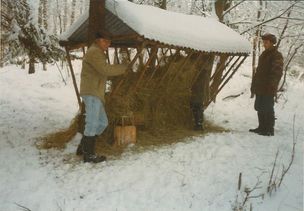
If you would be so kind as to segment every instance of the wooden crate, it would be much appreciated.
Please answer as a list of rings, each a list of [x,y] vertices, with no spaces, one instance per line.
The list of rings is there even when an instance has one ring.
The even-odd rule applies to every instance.
[[[134,117],[126,116],[122,116],[121,119],[121,125],[119,125],[115,126],[114,131],[114,143],[117,147],[118,146],[129,144],[136,143],[136,127],[134,124]]]

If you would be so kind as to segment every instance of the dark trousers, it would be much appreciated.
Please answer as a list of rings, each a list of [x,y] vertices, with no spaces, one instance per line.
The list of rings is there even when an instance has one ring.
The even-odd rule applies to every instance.
[[[190,105],[190,107],[192,111],[194,119],[195,127],[202,127],[203,123],[203,112],[204,112],[202,103],[195,102],[191,102]]]
[[[258,112],[259,122],[260,125],[259,125],[263,130],[272,132],[273,133],[275,121],[274,104],[274,96],[256,95],[254,107],[257,112]]]
[[[261,112],[270,112],[274,113],[274,97],[272,96],[256,95],[254,107],[256,111]]]

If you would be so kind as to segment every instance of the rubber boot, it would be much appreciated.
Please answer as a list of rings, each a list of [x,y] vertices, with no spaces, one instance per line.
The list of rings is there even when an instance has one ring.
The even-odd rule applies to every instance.
[[[263,126],[264,120],[263,122],[264,118],[264,114],[261,112],[257,112],[258,118],[258,122],[259,124],[257,128],[253,129],[249,129],[249,132],[257,133],[257,134],[261,132],[262,132],[264,125]]]
[[[101,162],[106,161],[106,157],[104,156],[97,156],[95,153],[95,149],[96,137],[94,136],[83,136],[82,150],[83,152],[83,161],[86,162],[98,163]]]

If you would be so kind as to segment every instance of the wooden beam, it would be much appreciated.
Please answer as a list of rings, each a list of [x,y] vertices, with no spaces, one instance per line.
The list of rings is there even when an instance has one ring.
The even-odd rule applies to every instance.
[[[141,44],[140,50],[138,50],[136,55],[134,57],[131,62],[128,66],[125,74],[125,77],[120,80],[117,85],[113,90],[110,95],[112,97],[114,96],[121,86],[125,80],[129,70],[130,70],[136,61],[139,57],[141,53],[145,46],[145,41],[143,44],[142,42],[142,46]]]
[[[73,68],[71,61],[70,55],[68,47],[64,48],[66,49],[67,60],[69,67],[72,77],[74,88],[77,98],[79,106],[80,109],[82,106],[81,100],[79,92],[77,85],[75,76]]]
[[[176,50],[175,54],[170,62],[166,72],[165,72],[163,76],[160,80],[158,84],[158,87],[160,87],[162,83],[168,74],[169,72],[169,70],[179,54],[180,50],[181,49],[176,49]]]
[[[117,48],[115,48],[114,61],[116,60],[117,64],[120,64],[120,62],[118,54]]]
[[[163,54],[161,58],[160,57],[159,62],[157,66],[155,67],[153,72],[151,76],[148,80],[145,86],[146,87],[147,87],[150,81],[151,81],[159,67],[160,67],[161,61],[165,58],[167,53],[169,50],[168,48],[164,53],[162,49],[162,54]]]
[[[154,50],[148,60],[144,66],[138,79],[134,87],[134,90],[135,92],[140,83],[143,78],[144,75],[147,69],[150,64],[154,59],[157,54],[158,51],[156,50],[155,52]]]
[[[214,78],[218,75],[221,69],[224,69],[228,66],[235,56],[231,56],[231,57],[226,64],[224,63],[223,63],[217,68],[212,76],[211,75],[210,81],[214,80],[212,79]]]
[[[102,34],[104,33],[105,19],[105,0],[90,0],[89,11],[89,18],[88,35],[88,46],[89,46],[94,42],[97,31],[98,32]]]
[[[224,80],[227,76],[229,74],[225,74],[225,77],[223,79],[224,82],[216,92],[212,94],[211,98],[210,99],[206,105],[204,105],[204,108],[207,108],[210,103],[214,100],[217,95],[223,88],[233,76],[235,74],[239,67],[240,67],[247,57],[248,56],[244,56],[244,57],[234,69],[228,78],[224,81]],[[238,61],[240,57],[239,57],[237,61]]]

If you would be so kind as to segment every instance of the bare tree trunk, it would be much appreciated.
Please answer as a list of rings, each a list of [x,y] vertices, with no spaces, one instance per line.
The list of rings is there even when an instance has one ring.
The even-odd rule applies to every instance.
[[[229,0],[217,0],[215,3],[215,10],[220,22],[223,22],[223,14],[231,5],[231,1]],[[224,69],[220,70],[216,76],[213,80],[213,82],[211,86],[211,94],[212,96],[214,92],[216,94],[220,84],[220,80],[222,77]],[[220,56],[220,61],[217,65],[216,69],[217,69],[225,63],[228,58],[228,56],[224,55],[225,56]],[[216,98],[216,96],[214,99],[215,102]]]
[[[304,46],[304,45],[302,42],[299,46],[295,47],[293,52],[286,63],[284,68],[284,72],[283,81],[279,89],[277,90],[282,91],[283,91],[283,88],[286,82],[287,73],[289,66],[291,62],[294,58],[300,48]]]
[[[78,0],[79,4],[78,2],[79,11],[80,15],[83,14],[83,0]]]
[[[68,4],[67,0],[64,0],[63,5],[64,5],[63,16],[63,31],[66,31],[68,20],[68,14],[67,16],[68,12]]]
[[[220,22],[223,22],[223,16],[224,18],[223,14],[225,10],[226,11],[231,5],[231,0],[216,0],[215,3],[215,10],[216,14],[218,17]]]
[[[74,22],[75,18],[75,12],[76,4],[76,0],[74,0],[72,1],[71,14],[71,24]]]
[[[38,16],[38,24],[41,29],[43,25],[43,28],[47,31],[48,24],[47,21],[48,20],[47,13],[47,0],[41,0],[39,1]],[[47,70],[46,65],[45,61],[44,63],[43,61],[43,70],[45,71]]]
[[[279,37],[277,44],[277,48],[279,48],[280,44],[285,33],[288,27],[289,22],[289,18],[291,14],[292,11],[290,10],[287,15],[287,19],[284,27]]]
[[[253,40],[253,48],[252,65],[252,81],[253,79],[254,74],[255,76],[256,70],[257,64],[256,66],[258,55],[257,48],[259,45],[259,39],[261,31],[261,27],[258,27],[255,33],[255,36]],[[261,16],[262,7],[263,5],[262,0],[259,0],[259,9],[257,13],[257,20],[259,23]],[[253,93],[252,96],[253,98]]]
[[[32,56],[30,52],[29,57],[29,69],[28,73],[31,74],[35,73],[35,59],[33,55]]]
[[[43,25],[46,31],[48,28],[48,7],[47,0],[43,0]]]
[[[62,13],[61,12],[60,5],[58,1],[59,0],[56,0],[57,15],[58,16],[59,24],[58,23],[59,27],[59,33],[60,35],[63,31],[63,27],[62,14],[61,16]]]

